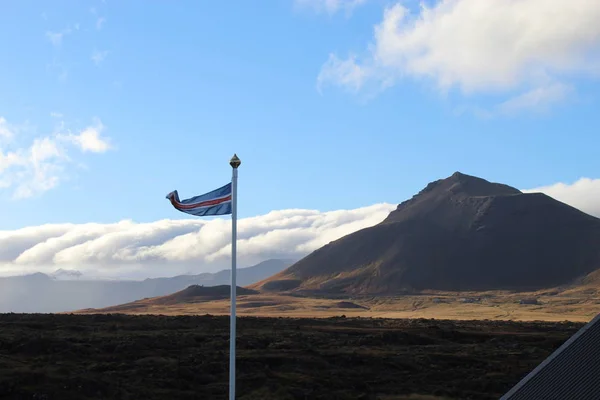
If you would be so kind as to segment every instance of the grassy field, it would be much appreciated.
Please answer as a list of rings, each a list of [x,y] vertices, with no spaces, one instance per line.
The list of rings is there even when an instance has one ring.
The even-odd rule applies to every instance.
[[[414,320],[367,318],[296,319],[243,317],[238,320],[238,398],[267,400],[306,399],[379,399],[384,400],[496,399],[506,391],[581,327],[581,323],[556,323],[542,322]],[[0,398],[7,399],[225,399],[227,392],[228,362],[228,317],[204,316],[50,315],[0,314]]]
[[[600,297],[595,290],[579,289],[580,290],[521,293],[498,292],[426,293],[393,297],[360,297],[339,299],[303,297],[261,293],[238,296],[238,315],[268,317],[325,318],[343,315],[351,317],[408,318],[425,318],[467,320],[555,321],[568,321],[587,322],[600,312]],[[226,292],[221,298],[215,299],[204,297],[179,298],[176,302],[166,302],[159,299],[146,299],[131,303],[100,310],[82,310],[77,313],[96,313],[100,312],[138,314],[189,315],[229,315],[229,298]],[[519,304],[524,299],[536,299],[538,304]]]

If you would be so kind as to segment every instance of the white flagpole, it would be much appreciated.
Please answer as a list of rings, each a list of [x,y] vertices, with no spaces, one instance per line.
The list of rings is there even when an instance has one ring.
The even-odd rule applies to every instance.
[[[236,259],[237,225],[237,188],[238,168],[241,162],[235,153],[230,162],[232,169],[232,257],[231,280],[231,299],[230,322],[230,358],[229,381],[229,400],[235,400],[235,383],[236,379],[235,375],[236,369],[235,364],[236,358],[235,354],[236,348]]]

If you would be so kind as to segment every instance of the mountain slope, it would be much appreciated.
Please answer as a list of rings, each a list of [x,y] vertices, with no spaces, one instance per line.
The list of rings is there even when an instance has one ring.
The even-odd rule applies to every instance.
[[[329,293],[384,294],[398,293],[407,290],[490,290],[499,289],[532,290],[566,284],[600,268],[600,220],[540,193],[525,194],[514,188],[457,172],[448,178],[433,182],[411,199],[402,203],[381,223],[346,236],[317,250],[282,272],[249,287],[266,291],[303,291]]]

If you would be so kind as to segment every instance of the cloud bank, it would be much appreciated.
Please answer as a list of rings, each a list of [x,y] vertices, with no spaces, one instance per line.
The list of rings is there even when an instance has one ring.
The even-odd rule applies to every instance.
[[[0,231],[0,275],[11,275],[35,272],[51,273],[58,269],[81,271],[85,277],[128,278],[139,279],[158,276],[170,276],[186,273],[213,272],[230,267],[230,238],[231,230],[229,218],[164,220],[147,223],[124,221],[111,224],[58,224],[35,226],[9,231]],[[397,205],[384,203],[356,209],[321,212],[314,210],[295,209],[274,211],[264,215],[238,220],[238,262],[240,267],[249,266],[270,258],[283,258],[298,259],[330,242],[348,234],[381,222]],[[542,192],[600,218],[600,179],[582,178],[572,184],[558,183],[549,186],[525,190],[525,192]]]
[[[589,214],[600,218],[600,179],[581,178],[572,184],[558,183],[547,186],[526,190],[523,192],[542,192],[556,199],[581,210]]]
[[[479,93],[503,94],[507,97],[499,112],[545,107],[565,99],[576,79],[582,76],[598,76],[600,67],[600,2],[593,0],[440,0],[429,6],[422,3],[419,12],[413,13],[401,1],[385,9],[382,21],[374,27],[374,38],[361,59],[353,55],[345,58],[332,53],[323,66],[318,78],[319,87],[330,84],[356,91],[373,82],[381,91],[405,78],[429,82],[443,93],[455,88],[465,96]]]
[[[59,268],[80,270],[85,276],[119,278],[143,278],[155,276],[170,276],[185,273],[212,272],[230,267],[231,241],[231,224],[228,218],[215,219],[163,220],[147,223],[124,221],[112,224],[55,224],[29,227],[10,231],[0,231],[0,276],[38,272],[50,273]],[[260,216],[238,220],[238,265],[249,266],[270,258],[299,258],[324,245],[347,234],[380,222],[396,207],[390,204],[379,204],[358,209],[324,212],[297,209],[276,211]]]

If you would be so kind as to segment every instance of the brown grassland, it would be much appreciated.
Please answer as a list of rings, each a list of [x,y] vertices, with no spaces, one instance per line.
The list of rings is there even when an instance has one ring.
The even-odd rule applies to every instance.
[[[338,298],[318,298],[285,294],[260,293],[239,295],[237,299],[237,313],[244,316],[314,318],[327,318],[344,314],[349,317],[405,318],[427,318],[461,320],[560,321],[565,320],[583,322],[591,320],[600,310],[600,296],[595,285],[590,287],[584,285],[562,290],[556,289],[525,293],[497,292],[433,292],[391,297],[379,296],[369,296]],[[173,315],[229,315],[228,287],[222,287],[227,291],[216,297],[178,297],[169,296],[147,299],[99,310],[92,309],[77,311],[82,314],[95,313],[152,314]],[[537,304],[520,304],[521,300],[536,299]]]

